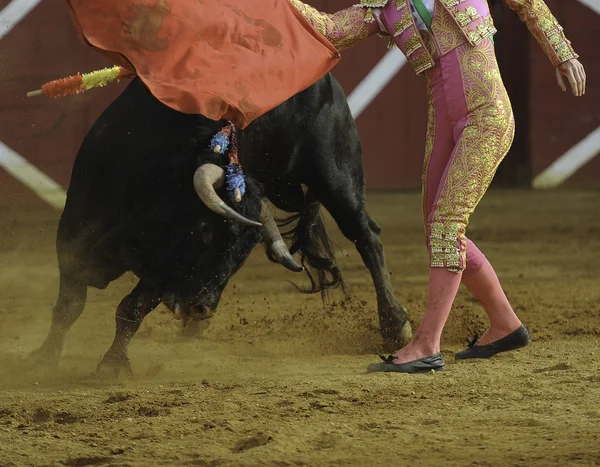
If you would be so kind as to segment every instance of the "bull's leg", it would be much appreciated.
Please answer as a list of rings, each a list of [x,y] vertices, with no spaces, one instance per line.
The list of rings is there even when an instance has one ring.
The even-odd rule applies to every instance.
[[[192,318],[188,317],[184,317],[182,321],[181,337],[186,338],[195,338],[201,335],[210,325],[210,319],[199,320]]]
[[[145,316],[158,306],[161,300],[159,294],[151,290],[141,281],[131,293],[121,301],[117,309],[116,318],[116,332],[114,340],[111,346],[98,366],[97,373],[118,377],[121,370],[125,370],[131,377],[132,371],[128,356],[128,347],[131,340],[139,328]]]
[[[364,207],[364,195],[354,193],[349,183],[318,194],[319,200],[331,214],[345,236],[354,243],[372,277],[376,291],[380,327],[386,349],[394,349],[405,346],[412,337],[411,327],[405,309],[395,301],[389,277],[389,273],[386,266],[383,245],[380,239],[381,229],[374,220],[369,217]]]
[[[57,367],[61,356],[66,335],[69,330],[84,310],[87,296],[87,286],[76,279],[61,273],[60,282],[59,295],[52,314],[52,322],[50,331],[48,335],[40,348],[35,351],[29,356],[28,361],[34,364],[38,364],[52,368]]]

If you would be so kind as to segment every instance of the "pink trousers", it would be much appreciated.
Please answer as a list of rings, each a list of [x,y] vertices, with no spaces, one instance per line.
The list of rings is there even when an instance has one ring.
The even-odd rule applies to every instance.
[[[427,72],[429,109],[426,151],[422,178],[423,206],[427,242],[432,267],[445,267],[450,270],[469,274],[478,271],[486,259],[478,248],[465,235],[470,216],[489,186],[498,166],[510,148],[514,134],[514,120],[511,105],[499,72],[492,42],[487,40],[475,47],[465,44],[459,46],[449,53],[437,59],[435,67]]]

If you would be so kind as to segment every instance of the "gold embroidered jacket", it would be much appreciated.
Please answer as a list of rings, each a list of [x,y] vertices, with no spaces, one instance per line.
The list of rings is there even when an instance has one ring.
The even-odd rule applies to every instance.
[[[455,37],[451,39],[440,37],[448,32],[448,17],[454,24],[454,29],[462,34],[462,39],[467,41],[472,45],[476,45],[497,32],[490,14],[487,0],[437,0],[432,25],[433,41],[427,44],[417,28],[408,0],[361,0],[361,7],[366,8],[365,21],[373,22],[371,8],[382,8],[393,2],[398,12],[402,12],[401,18],[394,22],[394,31],[390,32],[417,72],[421,73],[434,65],[433,59],[436,54],[443,55],[449,52],[458,45],[460,40]],[[569,41],[565,36],[562,28],[543,0],[505,0],[508,6],[516,12],[534,36],[554,66],[558,66],[569,59],[578,58]]]
[[[436,8],[432,25],[433,40],[425,44],[425,39],[417,28],[408,0],[360,0],[360,4],[332,14],[322,13],[299,0],[289,0],[315,28],[327,37],[338,50],[344,50],[378,31],[378,26],[373,16],[372,8],[384,8],[391,2],[402,15],[395,23],[394,31],[390,33],[415,70],[419,74],[433,66],[435,55],[444,55],[464,41],[468,41],[473,46],[496,33],[486,0],[436,0]],[[508,6],[516,12],[534,36],[555,67],[569,59],[578,58],[561,27],[543,0],[505,0]],[[456,33],[448,37],[448,21]]]

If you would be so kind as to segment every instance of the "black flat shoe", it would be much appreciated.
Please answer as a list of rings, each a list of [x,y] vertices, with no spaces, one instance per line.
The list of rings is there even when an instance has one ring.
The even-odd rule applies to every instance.
[[[471,342],[467,338],[468,348],[456,354],[455,358],[459,360],[477,358],[489,358],[499,353],[518,349],[527,346],[530,342],[530,336],[528,331],[522,324],[519,328],[510,334],[496,341],[486,345],[476,346],[477,338],[474,338]]]
[[[440,352],[414,361],[398,364],[391,363],[397,358],[392,355],[386,357],[380,356],[384,363],[377,363],[369,365],[367,371],[370,372],[389,372],[412,373],[426,373],[432,371],[439,371],[445,369],[445,362]]]

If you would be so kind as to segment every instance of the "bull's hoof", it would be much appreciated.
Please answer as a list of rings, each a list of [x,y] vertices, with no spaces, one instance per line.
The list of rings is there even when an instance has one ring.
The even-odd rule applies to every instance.
[[[106,355],[97,367],[95,374],[97,377],[105,379],[118,379],[123,372],[129,378],[133,378],[133,373],[129,359],[126,357],[120,357],[118,358]]]
[[[412,339],[412,327],[406,316],[405,310],[401,308],[401,311],[394,310],[393,312],[386,316],[386,320],[381,320],[381,332],[383,339],[383,351],[391,353],[406,346]]]
[[[407,320],[402,327],[400,331],[398,336],[397,341],[400,347],[404,347],[411,341],[413,336],[412,331],[412,327],[409,321]]]
[[[210,324],[210,320],[200,320],[191,319],[187,320],[185,319],[181,329],[180,336],[186,339],[191,339],[198,338],[208,328]]]
[[[54,372],[58,370],[60,358],[60,353],[44,345],[43,344],[40,348],[32,352],[24,359],[24,363],[27,369],[41,370],[47,372]]]

